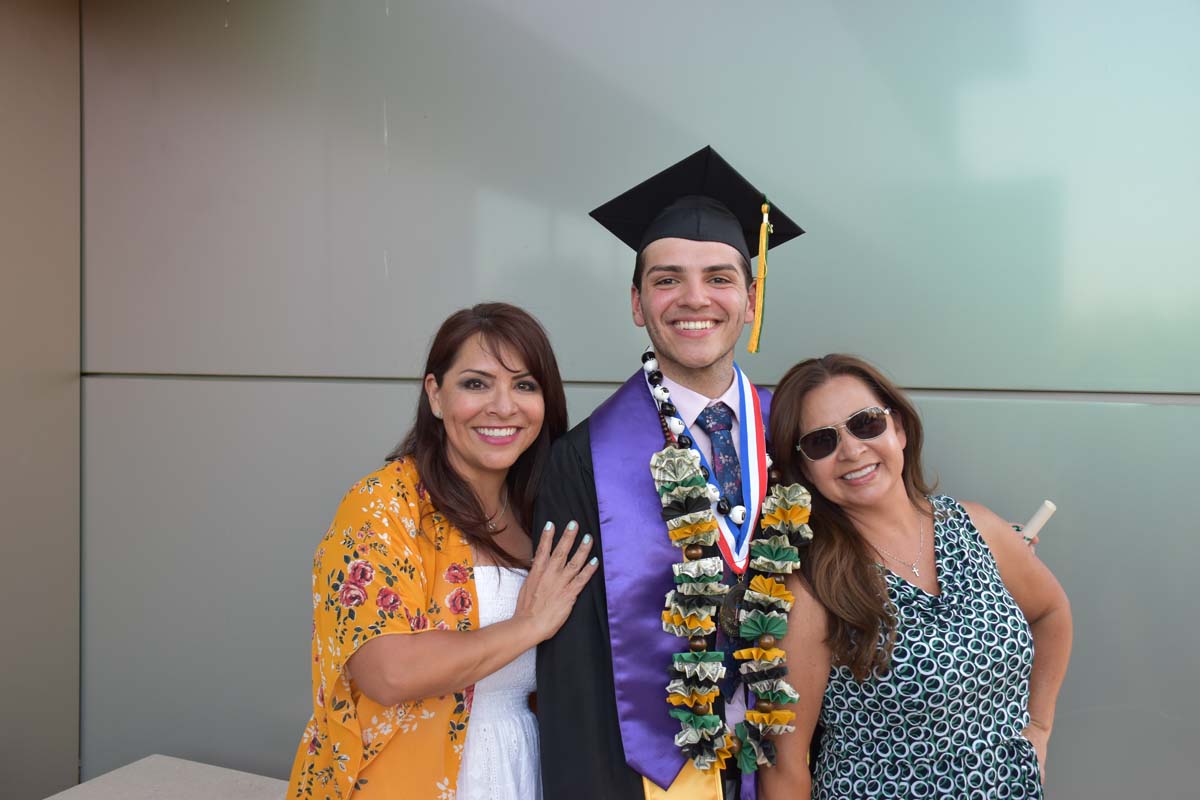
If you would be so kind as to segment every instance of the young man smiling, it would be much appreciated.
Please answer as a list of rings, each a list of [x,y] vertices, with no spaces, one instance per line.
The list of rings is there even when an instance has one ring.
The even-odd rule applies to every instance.
[[[642,251],[642,279],[631,288],[632,313],[635,324],[645,328],[654,347],[661,370],[668,379],[709,397],[718,397],[732,384],[733,351],[744,326],[754,320],[753,284],[748,265],[736,249],[725,243],[670,237],[653,241]]]
[[[594,211],[591,215],[638,253],[630,299],[634,324],[646,328],[656,359],[641,368],[589,418],[556,442],[535,512],[535,524],[554,523],[560,530],[572,519],[595,537],[602,575],[588,583],[561,632],[538,648],[538,685],[544,797],[548,798],[753,800],[754,775],[742,776],[732,761],[727,770],[700,770],[675,741],[682,732],[666,700],[672,653],[682,650],[724,651],[728,677],[737,674],[726,635],[680,639],[663,629],[663,599],[674,583],[672,567],[681,560],[680,551],[670,543],[659,497],[649,469],[651,455],[664,448],[664,435],[673,435],[680,447],[697,449],[705,467],[713,513],[720,517],[720,538],[703,555],[721,558],[724,582],[733,585],[746,570],[749,546],[766,483],[763,438],[770,394],[755,389],[734,364],[733,352],[744,327],[756,318],[755,284],[750,275],[751,242],[758,244],[765,198],[711,149],[705,148]],[[745,713],[746,690],[726,679],[717,700],[695,712],[719,716],[731,728]],[[790,220],[774,210],[772,246],[804,233]],[[659,408],[651,391],[670,399]]]

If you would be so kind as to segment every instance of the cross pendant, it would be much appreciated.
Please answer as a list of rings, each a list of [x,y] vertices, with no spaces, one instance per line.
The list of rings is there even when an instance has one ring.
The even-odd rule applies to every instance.
[[[913,572],[916,577],[920,577],[919,569],[918,568],[916,563],[914,562],[911,566],[911,568]]]

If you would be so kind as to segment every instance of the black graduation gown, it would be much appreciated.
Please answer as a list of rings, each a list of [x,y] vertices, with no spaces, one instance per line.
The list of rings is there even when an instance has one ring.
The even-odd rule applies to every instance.
[[[602,561],[599,571],[582,591],[566,623],[554,637],[539,646],[537,656],[538,709],[544,800],[644,800],[643,778],[626,764],[617,715]],[[534,524],[539,532],[549,520],[560,533],[571,519],[580,525],[579,537],[588,532],[595,539],[591,552],[601,554],[597,500],[592,462],[589,425],[586,420],[555,442],[535,507]]]

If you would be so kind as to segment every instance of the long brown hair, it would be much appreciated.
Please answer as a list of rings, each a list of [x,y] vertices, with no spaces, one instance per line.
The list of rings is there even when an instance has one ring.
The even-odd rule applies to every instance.
[[[891,421],[904,427],[906,438],[903,454],[902,480],[910,501],[919,508],[934,488],[924,477],[922,462],[923,426],[914,406],[901,390],[875,367],[854,355],[831,354],[799,362],[785,374],[774,394],[771,407],[770,428],[775,464],[783,483],[801,482],[808,486],[813,496],[811,519],[813,538],[802,561],[802,571],[814,594],[830,615],[829,640],[835,664],[848,666],[856,679],[862,682],[872,671],[888,669],[896,624],[886,593],[886,584],[863,537],[841,508],[823,496],[806,476],[804,458],[795,448],[801,429],[801,407],[806,395],[840,375],[861,379],[883,405],[892,409]]]
[[[544,405],[544,421],[536,440],[515,460],[506,477],[509,504],[521,525],[528,533],[533,520],[533,506],[553,440],[566,431],[568,418],[563,387],[557,363],[546,332],[534,317],[514,305],[492,302],[457,311],[445,320],[432,340],[423,375],[433,375],[439,387],[465,342],[479,336],[484,346],[498,357],[503,347],[519,357],[541,389]],[[434,415],[425,390],[420,392],[414,424],[399,445],[387,457],[388,461],[411,457],[435,508],[477,548],[506,566],[528,566],[498,547],[488,526],[488,515],[468,482],[453,468],[448,459],[445,427]]]

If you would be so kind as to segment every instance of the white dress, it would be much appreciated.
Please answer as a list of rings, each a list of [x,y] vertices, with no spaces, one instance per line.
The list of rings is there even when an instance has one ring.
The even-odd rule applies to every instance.
[[[528,706],[528,695],[536,689],[536,648],[530,648],[500,670],[476,682],[458,781],[457,800],[539,800],[542,796],[539,760],[539,744],[536,718]],[[514,614],[517,597],[527,575],[525,571],[492,566],[475,566],[474,571],[481,627],[509,619]]]

